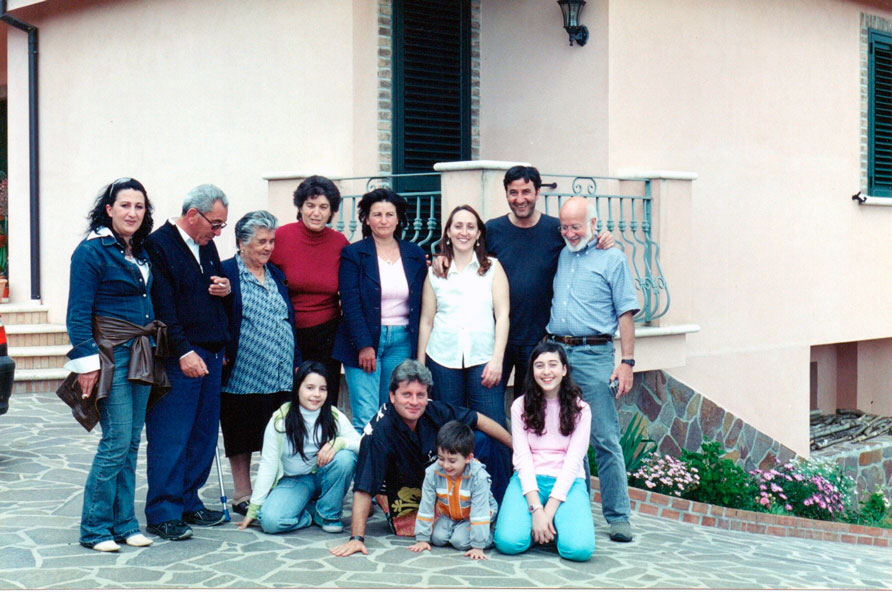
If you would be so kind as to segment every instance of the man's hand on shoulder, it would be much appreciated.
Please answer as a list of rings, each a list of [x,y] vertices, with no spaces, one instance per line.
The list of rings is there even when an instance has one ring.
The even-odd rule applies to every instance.
[[[449,267],[447,259],[444,255],[436,255],[432,261],[431,266],[436,276],[441,278],[445,278]]]
[[[332,548],[330,551],[333,555],[341,557],[346,557],[354,554],[360,552],[365,555],[369,555],[367,549],[363,541],[357,540],[350,540],[350,541]]]
[[[612,248],[615,246],[615,241],[611,231],[604,229],[598,236],[597,248],[604,250]]]

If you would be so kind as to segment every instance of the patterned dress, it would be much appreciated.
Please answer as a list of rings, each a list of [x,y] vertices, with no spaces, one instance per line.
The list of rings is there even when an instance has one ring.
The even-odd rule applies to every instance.
[[[254,394],[290,391],[292,387],[293,371],[294,334],[287,315],[290,303],[283,299],[268,269],[265,269],[265,278],[262,284],[245,266],[240,256],[236,254],[242,297],[242,321],[235,367],[224,390],[233,394]]]

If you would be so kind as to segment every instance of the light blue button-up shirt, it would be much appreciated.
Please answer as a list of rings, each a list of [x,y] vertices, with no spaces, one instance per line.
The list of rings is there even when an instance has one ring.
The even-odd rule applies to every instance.
[[[614,335],[618,328],[618,317],[627,312],[637,313],[640,309],[625,255],[616,248],[597,250],[597,241],[593,240],[582,250],[573,253],[566,247],[561,251],[553,284],[554,292],[549,323],[546,328],[547,332],[556,335],[581,337],[602,334]]]

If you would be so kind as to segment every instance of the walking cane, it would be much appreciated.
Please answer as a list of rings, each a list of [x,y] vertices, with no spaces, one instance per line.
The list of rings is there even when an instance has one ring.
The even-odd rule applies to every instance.
[[[215,444],[215,458],[219,485],[221,496],[220,498],[223,508],[224,517],[226,522],[231,522],[231,517],[227,505],[227,499],[224,486],[222,470],[219,453],[219,448]]]

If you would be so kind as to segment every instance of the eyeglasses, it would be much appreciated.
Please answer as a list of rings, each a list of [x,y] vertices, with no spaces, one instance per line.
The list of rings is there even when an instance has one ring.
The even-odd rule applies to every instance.
[[[205,216],[204,214],[197,210],[196,210],[202,218],[204,218],[210,225],[213,230],[220,230],[226,227],[228,223],[221,221],[212,221]]]
[[[574,224],[569,226],[565,225],[560,225],[559,227],[561,234],[571,230],[574,232],[579,232],[585,228],[585,224]]]

